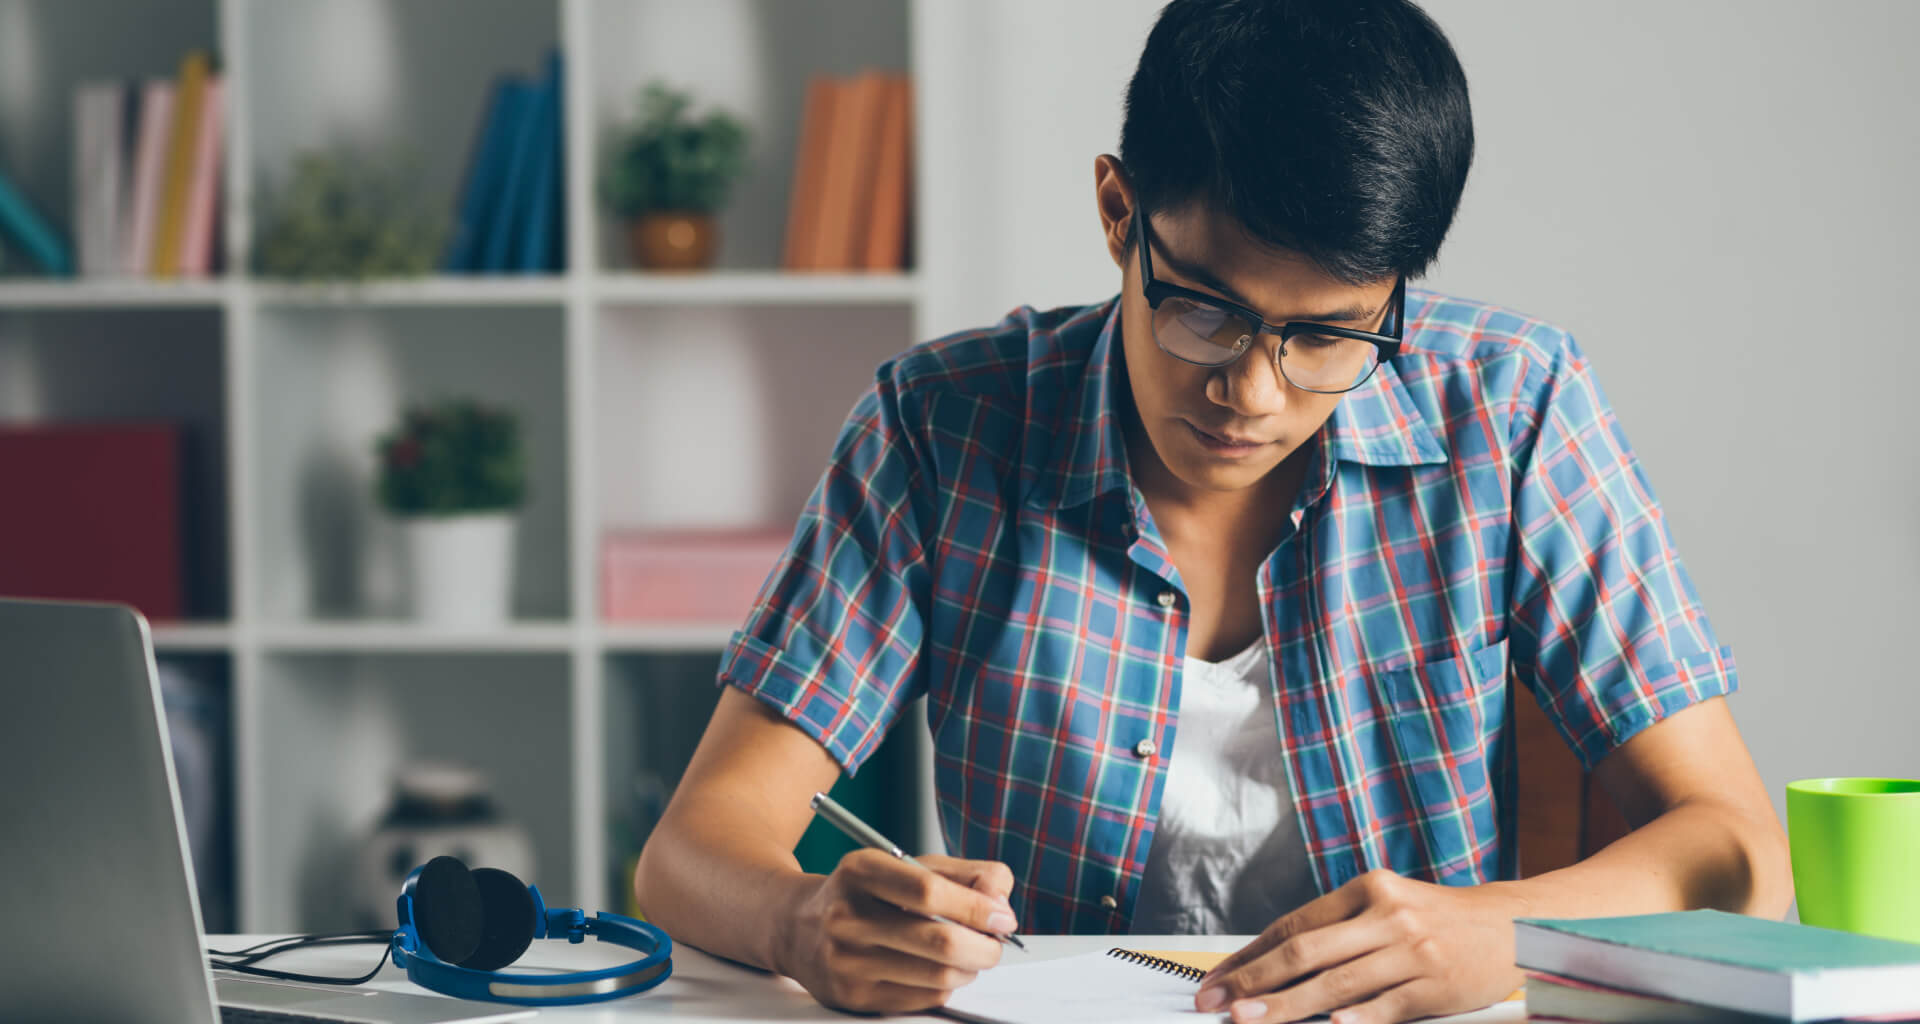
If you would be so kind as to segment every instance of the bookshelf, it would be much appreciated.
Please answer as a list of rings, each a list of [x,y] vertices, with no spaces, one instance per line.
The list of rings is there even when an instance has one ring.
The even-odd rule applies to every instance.
[[[188,423],[193,451],[188,619],[155,624],[159,660],[216,677],[230,697],[232,919],[215,924],[252,933],[348,927],[340,899],[357,843],[386,802],[391,771],[414,758],[454,759],[485,772],[504,811],[534,836],[538,881],[551,903],[617,909],[632,836],[620,813],[641,792],[676,780],[717,696],[711,674],[734,623],[602,623],[598,613],[598,540],[606,528],[792,525],[843,417],[879,361],[922,338],[929,283],[923,273],[787,273],[779,269],[803,94],[809,75],[911,69],[919,0],[153,0],[131,15],[109,0],[0,0],[0,31],[37,61],[8,69],[0,132],[6,172],[63,233],[69,230],[72,90],[84,80],[170,77],[189,48],[217,53],[228,94],[220,244],[226,268],[247,267],[256,194],[302,150],[344,144],[413,145],[431,195],[456,196],[491,78],[506,69],[534,74],[554,46],[566,53],[563,140],[567,270],[551,274],[445,275],[353,285],[282,283],[236,270],[199,280],[0,278],[0,422],[159,416]],[[451,632],[406,621],[396,595],[397,533],[371,502],[372,440],[407,399],[474,395],[513,407],[526,429],[532,492],[518,531],[513,623],[501,631]],[[594,182],[602,133],[628,116],[641,83],[659,76],[742,115],[752,133],[752,165],[722,216],[719,267],[702,275],[652,275],[629,267],[621,227],[602,213]],[[925,757],[913,730],[901,730],[889,756],[916,765],[924,802]],[[905,809],[924,846],[938,841],[923,810]]]

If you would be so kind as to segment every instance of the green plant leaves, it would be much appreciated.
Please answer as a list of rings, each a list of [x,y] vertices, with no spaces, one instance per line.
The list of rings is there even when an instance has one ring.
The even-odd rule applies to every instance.
[[[747,133],[740,119],[717,110],[698,120],[690,119],[691,96],[656,80],[641,91],[637,118],[611,135],[605,148],[608,155],[601,177],[602,198],[616,215],[629,219],[654,210],[712,213],[723,205],[732,185],[746,167]]]
[[[520,506],[526,496],[526,468],[518,421],[512,411],[469,400],[453,400],[407,408],[398,427],[377,439],[376,450],[380,466],[376,490],[382,506],[396,515],[436,515],[507,510]]]
[[[450,218],[424,189],[416,158],[402,151],[365,157],[345,152],[306,151],[296,157],[284,187],[264,189],[254,250],[255,269],[263,275],[304,280],[335,279],[362,280],[375,277],[424,275],[435,270],[445,243]]]

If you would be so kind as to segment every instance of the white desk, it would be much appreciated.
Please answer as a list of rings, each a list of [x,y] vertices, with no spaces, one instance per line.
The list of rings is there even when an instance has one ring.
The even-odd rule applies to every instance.
[[[821,1006],[794,981],[722,960],[676,942],[672,978],[648,992],[607,1003],[541,1009],[537,1020],[610,1023],[667,1019],[733,1024],[767,1021],[831,1021],[841,1024],[862,1019]],[[1128,948],[1231,951],[1246,943],[1248,936],[1022,936],[1030,951],[1006,949],[1004,963],[1027,957],[1043,959],[1124,946]],[[618,965],[630,951],[591,940],[574,947],[562,941],[540,940],[509,970],[584,969]],[[382,950],[376,945],[303,950],[279,957],[260,966],[317,974],[355,976],[365,972]],[[1526,1019],[1521,1003],[1511,1002],[1441,1020],[1459,1024],[1505,1024]],[[369,986],[413,993],[423,992],[389,963]],[[235,949],[268,939],[264,935],[208,936],[212,948]],[[885,1019],[920,1024],[952,1024],[952,1019],[914,1014]],[[1224,1016],[1195,1014],[1195,1021],[1227,1020]]]

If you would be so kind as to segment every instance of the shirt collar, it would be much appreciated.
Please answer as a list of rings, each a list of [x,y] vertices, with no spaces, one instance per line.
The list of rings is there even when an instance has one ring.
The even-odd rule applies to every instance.
[[[1121,304],[1119,296],[1108,300],[1104,321],[1066,400],[1057,407],[1058,415],[1028,422],[1026,452],[1044,455],[1023,498],[1031,506],[1062,508],[1082,504],[1108,491],[1130,487],[1131,482],[1117,401],[1128,400],[1121,346]],[[1393,363],[1386,363],[1362,386],[1344,397],[1323,429],[1324,449],[1335,458],[1371,466],[1402,466],[1445,463],[1448,459],[1444,444],[1414,401]],[[1029,376],[1030,385],[1040,383],[1037,376]]]

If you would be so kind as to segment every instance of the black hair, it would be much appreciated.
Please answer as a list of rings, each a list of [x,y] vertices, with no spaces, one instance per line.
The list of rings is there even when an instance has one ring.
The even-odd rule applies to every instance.
[[[1434,260],[1459,204],[1472,156],[1473,136],[1466,78],[1453,49],[1437,25],[1409,0],[1171,0],[1157,17],[1127,91],[1119,154],[1142,213],[1179,210],[1199,201],[1232,217],[1256,242],[1301,254],[1331,276],[1350,284],[1365,284],[1397,274],[1419,276]]]

